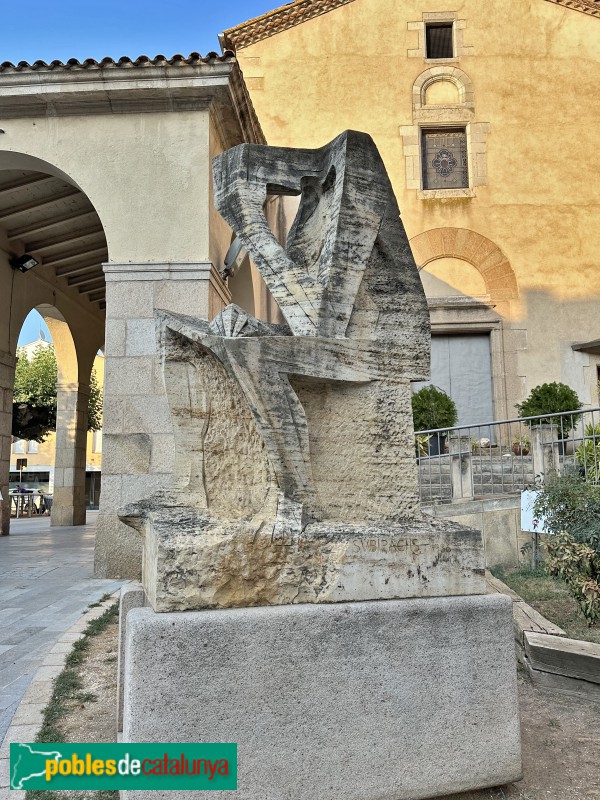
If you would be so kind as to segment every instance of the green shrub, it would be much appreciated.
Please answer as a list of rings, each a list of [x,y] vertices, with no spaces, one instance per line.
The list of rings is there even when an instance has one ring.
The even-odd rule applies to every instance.
[[[565,384],[555,382],[551,383],[545,383],[534,388],[524,402],[516,405],[520,417],[529,417],[577,410],[581,408],[581,403],[575,391]],[[568,433],[575,425],[580,415],[567,415],[559,417],[549,417],[541,420],[542,423],[550,423],[557,427],[562,438],[566,437]]]
[[[413,394],[412,399],[412,406],[414,426],[416,431],[443,428],[450,428],[456,424],[458,417],[456,406],[453,400],[444,392],[429,384]]]
[[[581,543],[575,542],[568,532],[562,532],[546,542],[549,556],[548,569],[551,574],[560,578],[567,584],[572,595],[577,601],[584,616],[590,625],[600,620],[600,553],[592,547]]]
[[[545,529],[549,535],[546,544],[549,556],[547,564],[550,574],[560,577],[567,585],[589,624],[596,622],[600,617],[600,486],[592,484],[579,477],[564,476],[556,478],[541,490],[534,504],[534,515],[543,517]]]
[[[577,461],[585,471],[586,475],[586,480],[591,481],[596,483],[600,482],[600,424],[593,425],[589,424],[585,426],[585,438],[581,445],[576,449],[575,454]]]

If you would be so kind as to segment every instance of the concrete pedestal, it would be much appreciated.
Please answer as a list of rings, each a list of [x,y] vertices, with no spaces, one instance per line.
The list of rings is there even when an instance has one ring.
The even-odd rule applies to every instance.
[[[515,662],[510,599],[501,595],[246,608],[158,614],[148,608],[132,609],[127,616],[125,678],[124,742],[238,742],[238,800],[413,800],[512,782],[522,776]],[[123,792],[126,800],[154,800],[174,796],[175,792]],[[178,800],[211,800],[212,792],[177,792]]]

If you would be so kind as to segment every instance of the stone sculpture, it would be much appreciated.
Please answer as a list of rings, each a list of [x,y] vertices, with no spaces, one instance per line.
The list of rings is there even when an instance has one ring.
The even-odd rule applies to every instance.
[[[231,304],[211,322],[162,312],[157,319],[166,388],[176,428],[178,492],[162,495],[123,511],[122,519],[145,533],[145,586],[154,609],[164,611],[208,607],[438,595],[484,591],[479,533],[420,517],[410,401],[410,382],[428,377],[430,336],[427,304],[389,179],[374,143],[367,134],[348,131],[320,150],[291,150],[243,144],[214,159],[215,204],[250,253],[285,317],[286,325],[268,325]],[[284,247],[273,237],[262,209],[268,194],[300,195],[299,210]]]
[[[283,312],[285,325],[268,325],[231,305],[210,322],[163,312],[156,317],[163,371],[176,434],[175,489],[124,509],[121,517],[144,535],[144,585],[132,610],[131,591],[122,600],[122,622],[125,618],[123,741],[238,742],[240,757],[238,795],[245,800],[410,800],[505,783],[520,777],[520,753],[510,598],[486,595],[481,532],[420,514],[409,384],[428,376],[430,331],[426,301],[385,169],[373,142],[366,134],[346,132],[318,151],[241,145],[214,160],[215,204],[246,247]],[[265,198],[274,193],[300,195],[299,210],[284,247],[270,233],[263,212]],[[144,792],[126,792],[126,800],[145,800]],[[190,789],[180,800],[210,796]]]

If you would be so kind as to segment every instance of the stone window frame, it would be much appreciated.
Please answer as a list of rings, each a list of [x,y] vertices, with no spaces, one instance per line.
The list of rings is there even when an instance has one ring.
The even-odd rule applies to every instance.
[[[399,127],[402,138],[406,172],[406,189],[416,190],[418,199],[431,200],[454,198],[471,198],[476,196],[476,187],[487,184],[487,136],[490,128],[489,123],[475,122],[475,96],[472,82],[466,73],[459,68],[446,63],[442,66],[438,61],[438,66],[431,66],[417,77],[412,87],[412,107],[413,125]],[[445,128],[464,128],[467,136],[468,167],[469,187],[457,189],[424,189],[422,173],[422,131],[429,129],[442,129]],[[459,94],[459,103],[427,106],[425,102],[427,89],[436,81],[449,81],[457,87]]]
[[[409,58],[422,58],[426,63],[437,64],[445,64],[458,63],[461,56],[474,55],[474,47],[463,45],[463,32],[467,26],[466,20],[457,18],[456,12],[423,12],[421,21],[411,21],[407,23],[408,30],[418,32],[418,47],[406,50]],[[447,59],[428,59],[426,53],[426,23],[440,23],[453,22],[453,47],[454,57]]]

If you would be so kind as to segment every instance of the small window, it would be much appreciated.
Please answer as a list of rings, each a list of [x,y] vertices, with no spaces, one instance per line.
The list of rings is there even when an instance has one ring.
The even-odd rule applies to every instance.
[[[32,454],[37,454],[39,451],[39,443],[33,440],[31,440],[27,442],[27,453]]]
[[[13,453],[18,454],[26,454],[26,440],[19,439],[14,442],[13,447]]]
[[[422,131],[422,156],[423,190],[468,188],[469,184],[468,175],[468,163],[466,129],[456,129],[428,130]]]
[[[426,59],[448,59],[454,57],[453,36],[453,22],[445,23],[426,24]]]

